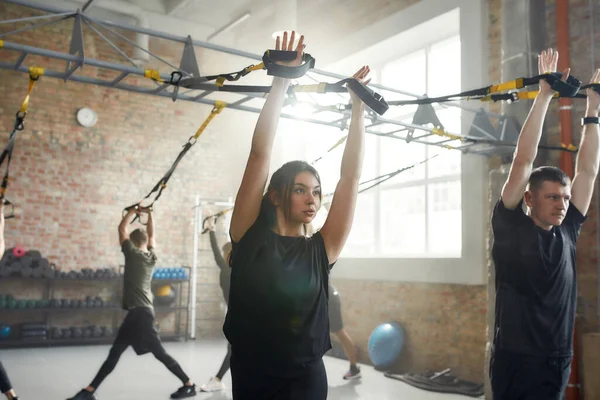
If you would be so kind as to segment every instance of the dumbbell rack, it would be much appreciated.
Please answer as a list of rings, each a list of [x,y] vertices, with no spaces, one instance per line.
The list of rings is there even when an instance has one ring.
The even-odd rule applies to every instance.
[[[56,308],[52,307],[42,308],[30,308],[0,309],[0,316],[9,315],[35,315],[36,322],[45,322],[48,334],[46,339],[10,339],[0,340],[0,348],[76,345],[103,344],[111,344],[118,327],[123,319],[126,312],[120,306],[123,287],[123,277],[121,273],[117,278],[81,279],[35,278],[27,278],[16,276],[0,278],[0,282],[24,281],[45,285],[42,297],[52,302],[55,286],[59,282],[63,284],[67,283],[75,284],[83,282],[102,282],[106,287],[106,283],[114,283],[115,291],[119,306],[90,308]],[[52,320],[54,315],[67,312],[74,313],[83,312],[87,313],[112,312],[113,336],[60,339],[52,339],[50,333],[52,326]],[[181,279],[174,280],[168,279],[153,281],[153,284],[179,284],[178,297],[173,306],[154,306],[155,312],[176,312],[175,333],[161,334],[161,341],[171,341],[188,340],[190,297],[191,286],[189,280]],[[188,304],[183,304],[183,283],[187,283]],[[185,313],[186,328],[182,332],[181,325],[182,313]],[[188,271],[189,278],[190,267],[184,266]]]

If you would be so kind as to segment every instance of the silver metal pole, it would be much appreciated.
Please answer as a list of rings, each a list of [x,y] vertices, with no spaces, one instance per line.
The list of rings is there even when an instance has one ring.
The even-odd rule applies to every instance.
[[[91,6],[94,1],[95,0],[88,0],[82,8],[82,12],[84,12]]]
[[[71,14],[60,19],[48,21],[26,26],[18,29],[0,34],[0,37],[3,37],[13,35],[19,33],[36,29],[45,26],[51,25],[58,22],[62,21],[71,17],[76,14],[71,13]]]
[[[72,16],[76,14],[76,12],[68,11],[70,12],[55,13],[57,14],[51,15],[45,15],[29,17],[21,18],[17,19],[5,20],[0,21],[0,24],[5,24],[19,22],[25,22],[43,19],[47,19],[61,17],[68,17]],[[57,20],[53,22],[58,22],[61,20]]]
[[[131,85],[123,84],[118,84],[114,85],[109,82],[100,79],[83,76],[71,75],[46,69],[43,75],[63,79],[67,77],[72,81],[93,84],[121,89],[139,93],[152,94],[168,98],[172,98],[172,93],[163,91],[159,92],[154,88],[149,89]],[[21,50],[31,54],[44,55],[70,61],[79,61],[79,57],[68,54],[58,53],[49,50],[32,48],[31,46],[13,44],[9,42],[5,42],[5,48],[13,50]],[[337,128],[340,128],[339,124],[335,124],[326,121],[309,118],[304,118],[282,112],[281,117],[294,120]],[[431,133],[432,129],[427,127],[404,123],[400,121],[378,118],[378,124],[389,124],[411,128]],[[178,94],[177,99],[185,100],[208,105],[214,105],[214,101],[195,97]],[[406,137],[398,136],[380,132],[367,128],[366,133],[388,138],[406,141]],[[230,104],[226,108],[256,113],[260,113],[261,109],[247,106]],[[15,69],[18,71],[28,73],[29,69],[22,65],[16,68],[11,63],[0,62],[0,68],[7,69]],[[110,63],[100,61],[86,58],[84,64],[102,67],[110,69]],[[136,68],[119,65],[118,71],[140,75],[144,75]],[[409,141],[415,143],[419,143],[441,147],[441,145],[434,142],[425,141],[418,138],[414,138]],[[164,79],[169,79],[162,75]]]
[[[190,338],[195,340],[196,336],[196,308],[197,286],[198,254],[199,231],[200,217],[200,196],[196,193],[194,219],[194,230],[193,241],[194,245],[193,252],[193,261],[191,281],[192,288],[190,301],[191,305]]]
[[[43,49],[26,45],[5,41],[4,44],[4,49],[18,51],[22,51],[33,55],[37,55],[55,58],[60,60],[76,62],[81,61],[79,56],[53,51],[54,50]],[[131,74],[143,76],[145,71],[144,69],[98,60],[90,58],[85,58],[84,64],[102,68],[110,69]],[[160,74],[162,80],[170,81],[170,74]]]

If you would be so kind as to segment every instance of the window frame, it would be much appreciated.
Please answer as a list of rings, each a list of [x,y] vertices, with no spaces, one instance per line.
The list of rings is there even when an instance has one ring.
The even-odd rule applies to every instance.
[[[430,205],[429,190],[431,184],[446,182],[456,182],[461,183],[462,179],[461,173],[439,176],[429,177],[429,163],[424,163],[424,177],[417,179],[390,184],[384,183],[370,190],[375,198],[374,205],[373,235],[375,244],[371,254],[363,254],[359,251],[351,252],[360,244],[354,243],[349,237],[349,246],[345,246],[341,257],[353,258],[380,257],[413,258],[417,257],[430,258],[437,258],[441,256],[451,258],[460,258],[462,253],[462,236],[457,250],[445,252],[434,252],[431,248]],[[383,193],[389,190],[400,189],[411,187],[422,187],[424,191],[424,227],[423,252],[408,253],[402,251],[395,253],[386,252],[382,239],[384,235],[381,216],[386,210],[382,210]],[[445,42],[458,41],[462,46],[460,34],[455,33],[433,41],[424,42],[422,48],[412,49],[409,53],[391,55],[371,68],[377,78],[377,82],[384,86],[392,87],[382,80],[384,75],[384,70],[389,64],[397,63],[418,53],[424,53],[425,83],[425,93],[430,93],[430,60],[432,48]],[[377,177],[390,171],[384,169],[382,153],[383,146],[392,139],[377,136],[377,143],[375,172]],[[439,152],[439,148],[424,145],[424,159],[430,157],[432,152]],[[461,221],[462,219],[462,206],[461,208]],[[462,203],[462,192],[460,195]],[[452,132],[458,134],[462,132]]]
[[[349,36],[333,46],[330,52],[320,58],[324,69],[348,75],[353,73],[356,65],[363,65],[366,61],[374,65],[384,56],[401,48],[405,54],[417,45],[404,33],[426,25],[416,37],[436,35],[441,37],[444,32],[460,33],[461,43],[461,90],[489,85],[488,50],[488,15],[487,2],[480,0],[422,0],[417,3],[372,25],[368,28]],[[488,280],[487,236],[488,238],[490,204],[488,196],[489,168],[486,157],[470,154],[461,154],[462,242],[462,258],[399,258],[385,257],[351,258],[340,257],[332,271],[334,278],[365,280],[476,285],[486,285]],[[469,130],[472,117],[469,112],[466,119],[464,113],[461,124],[463,133]],[[481,105],[464,102],[465,107],[477,108]]]

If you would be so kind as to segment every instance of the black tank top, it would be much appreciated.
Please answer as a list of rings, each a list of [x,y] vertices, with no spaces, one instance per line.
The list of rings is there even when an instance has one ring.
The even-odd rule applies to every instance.
[[[287,237],[276,234],[259,220],[249,229],[238,243],[232,242],[231,264],[232,268],[228,310],[224,325],[224,333],[232,346],[234,357],[245,360],[266,373],[278,376],[291,376],[299,374],[319,360],[331,348],[328,313],[328,288],[330,268],[323,239],[319,231],[311,237]]]

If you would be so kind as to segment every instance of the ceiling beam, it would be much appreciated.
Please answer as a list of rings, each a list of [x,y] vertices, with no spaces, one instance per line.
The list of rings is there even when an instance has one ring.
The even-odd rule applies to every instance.
[[[88,0],[82,8],[82,12],[84,12],[85,14],[86,11],[92,4],[95,0]]]
[[[178,12],[178,11],[182,10],[188,6],[189,4],[193,2],[193,0],[171,0],[167,2],[166,0],[165,0],[165,4],[166,14],[170,16],[172,16]]]

